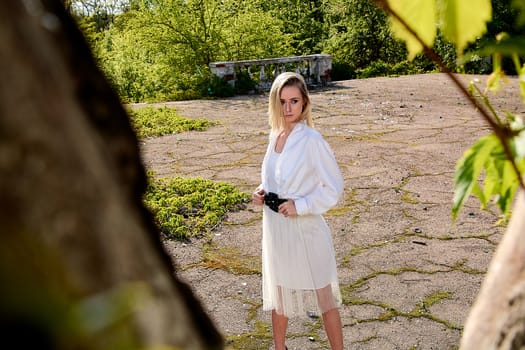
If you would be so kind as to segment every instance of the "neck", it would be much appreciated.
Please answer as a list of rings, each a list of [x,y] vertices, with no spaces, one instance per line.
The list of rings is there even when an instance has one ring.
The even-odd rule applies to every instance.
[[[283,133],[286,133],[284,134],[289,135],[297,123],[289,124],[288,123],[283,126]]]

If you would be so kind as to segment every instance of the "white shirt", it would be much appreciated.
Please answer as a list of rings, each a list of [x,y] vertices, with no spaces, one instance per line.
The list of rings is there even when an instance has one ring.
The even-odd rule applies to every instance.
[[[341,173],[332,151],[319,132],[302,123],[297,123],[288,137],[284,147],[275,165],[275,182],[277,186],[277,194],[282,198],[290,198],[294,200],[298,216],[312,214],[319,215],[324,213],[336,204],[343,192],[344,186],[344,181]],[[278,133],[272,133],[263,162],[261,172],[262,188],[267,189],[269,184],[269,177],[274,175],[269,173],[267,165],[269,160],[270,154],[274,151]]]
[[[275,180],[275,176],[271,176],[271,174],[275,174],[276,172],[276,165],[280,155],[280,153],[277,153],[274,149],[266,159],[265,167],[268,174],[267,179],[265,190],[267,192],[272,192],[277,193],[278,191],[278,186]]]

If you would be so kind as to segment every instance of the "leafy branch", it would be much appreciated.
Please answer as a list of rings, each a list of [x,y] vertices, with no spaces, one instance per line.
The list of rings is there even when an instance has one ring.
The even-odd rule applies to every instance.
[[[432,33],[421,31],[425,38],[399,13],[403,5],[398,3],[398,10],[394,9],[388,0],[371,0],[379,7],[388,14],[393,21],[393,26],[398,25],[398,36],[407,41],[409,48],[409,56],[420,50],[440,68],[452,81],[493,130],[495,137],[488,136],[479,140],[472,148],[466,151],[463,157],[457,164],[455,178],[455,192],[452,211],[453,218],[455,219],[465,200],[472,193],[478,196],[484,207],[492,195],[498,195],[498,204],[503,213],[508,213],[511,202],[518,185],[525,190],[522,174],[525,167],[520,159],[525,155],[516,151],[523,140],[518,137],[523,129],[522,122],[512,115],[506,114],[511,123],[502,122],[490,104],[487,95],[483,93],[472,83],[469,88],[465,87],[430,46],[433,40]],[[493,80],[498,80],[502,75],[499,62],[501,58],[501,54],[494,54],[495,69],[492,76]],[[525,66],[521,68],[518,56],[511,46],[510,52],[518,73],[525,74]],[[454,37],[460,53],[468,41],[466,37]],[[486,173],[485,189],[481,190],[477,180],[483,169]],[[520,89],[525,99],[525,83],[520,83]],[[509,176],[508,163],[510,167],[514,177]],[[434,7],[424,12],[432,14]],[[450,0],[450,6],[459,5]],[[427,2],[425,4],[419,3],[420,7],[426,6]],[[483,99],[476,98],[475,92]],[[435,33],[435,23],[432,28]],[[498,51],[492,48],[493,53]]]

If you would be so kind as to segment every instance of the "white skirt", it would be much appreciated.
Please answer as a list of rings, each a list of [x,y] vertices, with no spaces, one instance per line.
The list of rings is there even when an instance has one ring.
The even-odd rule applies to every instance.
[[[274,310],[279,314],[289,317],[296,316],[307,316],[307,312],[324,313],[341,305],[341,296],[338,282],[335,255],[330,229],[321,215],[311,215],[291,217],[285,217],[264,206],[263,213],[262,258],[263,294],[263,309],[267,311]]]

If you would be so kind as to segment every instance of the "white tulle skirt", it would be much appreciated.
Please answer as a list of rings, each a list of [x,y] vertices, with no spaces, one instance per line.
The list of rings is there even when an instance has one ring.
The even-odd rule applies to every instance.
[[[263,292],[263,309],[267,311],[274,310],[278,313],[288,317],[305,316],[310,312],[321,314],[341,306],[341,296],[338,282],[335,255],[330,229],[321,215],[312,215],[287,218],[264,206],[263,215],[262,260]]]

